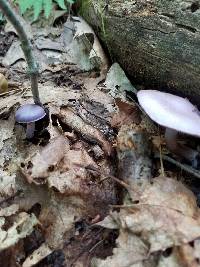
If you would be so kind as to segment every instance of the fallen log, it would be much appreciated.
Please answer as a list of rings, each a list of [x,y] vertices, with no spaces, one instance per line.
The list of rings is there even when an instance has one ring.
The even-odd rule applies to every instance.
[[[143,85],[147,88],[157,88],[187,96],[197,104],[200,103],[200,10],[200,1],[192,0],[183,1],[179,0],[170,1],[168,0],[153,0],[121,1],[117,0],[103,1],[95,0],[91,1],[87,0],[83,0],[79,2],[79,9],[81,14],[92,26],[104,44],[107,48],[112,60],[117,61],[129,76],[134,84],[139,85]]]

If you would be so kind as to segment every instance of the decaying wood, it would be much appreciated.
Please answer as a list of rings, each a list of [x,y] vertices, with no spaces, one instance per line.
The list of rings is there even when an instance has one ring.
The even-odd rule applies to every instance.
[[[200,38],[199,34],[200,28],[200,1],[192,0],[176,0],[172,1],[160,0],[152,0],[146,1],[142,0],[134,1],[112,0],[108,1],[104,0],[100,1],[96,0],[92,1],[85,0],[80,2],[80,12],[85,19],[92,25],[107,47],[112,59],[120,63],[123,69],[132,77],[135,84],[143,84],[148,87],[171,90],[179,94],[183,94],[189,97],[198,103],[200,96],[200,80],[199,76],[200,70]]]
[[[138,193],[143,190],[146,184],[150,182],[152,165],[151,158],[150,160],[151,149],[149,145],[148,139],[145,133],[134,123],[131,128],[131,125],[125,126],[121,128],[118,134],[117,143],[117,154],[119,163],[118,164],[118,171],[119,171],[118,175],[123,178],[125,182],[129,184],[131,189]]]

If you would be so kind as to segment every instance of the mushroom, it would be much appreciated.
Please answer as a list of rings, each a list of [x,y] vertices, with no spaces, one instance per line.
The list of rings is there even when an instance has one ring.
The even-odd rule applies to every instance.
[[[198,109],[186,99],[178,96],[167,93],[154,90],[140,90],[137,94],[138,99],[139,103],[151,119],[160,125],[166,127],[165,134],[166,144],[171,151],[176,154],[184,158],[191,163],[195,167],[197,167],[199,154],[197,151],[185,146],[181,145],[177,143],[177,138],[178,132],[180,132],[195,136],[200,137],[200,113]]]
[[[41,106],[34,104],[26,104],[22,106],[16,111],[15,117],[17,122],[20,123],[27,123],[26,134],[27,139],[29,139],[33,137],[34,136],[35,126],[35,122],[43,118],[46,114],[44,110]]]

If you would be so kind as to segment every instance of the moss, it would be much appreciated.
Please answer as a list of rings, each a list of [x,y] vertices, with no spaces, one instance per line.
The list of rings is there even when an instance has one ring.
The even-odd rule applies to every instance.
[[[106,30],[107,28],[106,23],[106,17],[103,10],[104,10],[105,1],[99,1],[97,6],[94,6],[92,0],[79,0],[78,3],[79,7],[78,11],[81,16],[90,24],[92,24],[93,27],[97,34],[107,46],[107,35],[110,33]],[[95,14],[95,18],[93,18],[92,19],[91,14]]]
[[[87,20],[87,16],[90,14],[87,12],[91,7],[92,3],[92,0],[79,0],[77,1],[78,9],[78,13]]]

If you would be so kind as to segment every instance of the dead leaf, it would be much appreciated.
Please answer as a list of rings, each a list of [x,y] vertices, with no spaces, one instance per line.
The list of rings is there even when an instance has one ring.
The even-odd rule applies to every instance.
[[[0,200],[3,201],[4,199],[8,197],[12,197],[17,191],[16,184],[16,175],[14,174],[11,175],[7,172],[0,169]]]
[[[24,164],[25,166],[22,167],[22,171],[23,173],[26,177],[29,183],[33,182],[37,184],[41,182],[41,181],[37,182],[37,179],[43,179],[47,178],[51,169],[56,169],[57,165],[64,157],[66,151],[69,150],[69,144],[68,139],[62,136],[60,136],[51,140],[50,143],[39,152],[27,159]]]
[[[158,262],[157,267],[181,267],[185,266],[185,264],[183,260],[182,259],[181,255],[177,253],[176,248],[174,250],[173,248],[171,254],[169,251],[169,256],[167,252],[166,251],[166,256],[164,251],[164,253],[160,255]]]
[[[117,106],[119,110],[119,112],[115,113],[114,114],[111,121],[111,126],[119,129],[122,125],[127,125],[133,123],[139,124],[141,120],[140,121],[140,117],[137,106],[128,102],[123,101],[119,98],[118,97],[115,101]]]
[[[14,42],[13,42],[11,46],[5,56],[2,62],[4,66],[8,66],[6,67],[13,65],[13,64],[21,59],[24,59],[24,55],[20,45],[20,41],[16,41]]]
[[[19,198],[17,202],[22,210],[29,210],[36,205],[40,204],[41,210],[38,220],[39,220],[41,226],[44,230],[44,237],[46,246],[53,250],[56,249],[66,241],[64,234],[68,235],[74,228],[74,222],[77,218],[77,220],[86,214],[86,205],[84,201],[77,196],[63,196],[60,194],[56,194],[51,190],[44,186],[36,186],[28,184],[25,179],[23,179],[18,172],[17,182],[19,187],[23,189],[23,197]],[[37,252],[40,253],[40,250]],[[26,260],[29,262],[29,259]]]
[[[31,25],[26,21],[23,17],[16,13],[17,18],[23,26],[24,30],[25,30],[28,37],[28,39],[30,39],[31,40],[33,36],[32,31]],[[17,36],[18,34],[14,26],[8,21],[7,20],[5,27],[5,32],[11,32],[16,34]]]
[[[90,78],[88,79],[84,79],[84,89],[83,87],[84,98],[88,99],[86,97],[86,95],[91,102],[91,103],[95,103],[102,104],[105,108],[106,110],[110,112],[110,113],[115,111],[116,107],[115,106],[114,99],[101,89],[97,84],[99,81],[99,79],[95,78]]]
[[[61,88],[52,83],[47,83],[45,84],[40,84],[40,96],[42,103],[46,104],[50,104],[52,114],[54,109],[55,108],[59,108],[61,107],[69,104],[69,100],[74,99],[75,99],[78,101],[81,95],[81,92],[77,91],[73,91],[68,87],[63,87]],[[30,89],[24,94],[25,99],[26,98],[32,98],[32,95]],[[23,100],[22,98],[21,102]],[[25,103],[25,101],[22,102]]]
[[[75,221],[80,219],[86,211],[85,203],[79,197],[75,196],[65,198],[61,197],[57,197],[52,194],[51,197],[51,201],[43,208],[39,217],[39,220],[45,228],[45,236],[46,244],[53,250],[59,247],[66,240],[70,233],[74,231],[74,225]]]
[[[143,260],[146,260],[148,257],[148,248],[145,244],[140,238],[135,235],[131,234],[127,231],[122,230],[117,240],[116,241],[117,247],[113,249],[113,255],[109,257],[108,256],[105,260],[97,259],[93,260],[92,263],[92,267],[135,267],[139,266],[142,267],[147,265],[143,265]]]
[[[86,169],[84,167],[88,166],[89,165],[93,166],[97,168],[98,166],[92,159],[88,154],[84,148],[85,147],[80,147],[79,149],[73,150],[73,149],[66,151],[62,165],[57,171],[52,171],[54,172],[49,173],[49,177],[47,179],[49,187],[53,187],[60,191],[59,192],[71,195],[75,194],[76,195],[92,194],[92,191],[88,184],[92,182],[90,182],[90,177],[87,173]]]
[[[137,92],[137,91],[130,82],[126,76],[123,70],[118,63],[114,63],[110,68],[107,74],[106,80],[105,83],[106,86],[109,91],[110,95],[115,98],[119,98],[123,100],[127,99],[126,98],[126,91],[129,91],[136,94]]]
[[[200,239],[198,239],[194,241],[194,256],[199,262],[200,260]]]
[[[38,221],[36,218],[34,214],[30,214],[30,215],[24,212],[22,212],[17,215],[13,224],[7,231],[3,229],[3,225],[4,225],[6,221],[5,220],[2,216],[0,219],[0,250],[3,250],[15,244],[21,239],[25,237],[30,234],[33,230],[35,225],[39,224],[38,223]]]
[[[13,114],[7,119],[9,120],[0,120],[1,127],[0,128],[0,151],[3,150],[4,152],[1,157],[0,158],[0,166],[3,166],[5,161],[8,161],[13,155],[16,149],[17,148],[13,147],[11,148],[8,143],[9,143],[9,138],[10,140],[13,136],[13,132],[15,123],[15,120]],[[5,153],[6,149],[7,151],[7,153]]]
[[[42,36],[40,36],[35,42],[36,47],[40,50],[48,49],[51,50],[61,51],[61,52],[63,51],[63,47],[62,46],[58,41],[52,40],[48,38],[46,38]]]
[[[189,244],[185,244],[180,247],[177,247],[175,250],[176,253],[182,263],[182,266],[195,267],[199,267],[199,258],[200,254],[199,254],[199,250],[196,249],[199,248],[198,245],[195,247],[194,247]],[[198,254],[199,255],[196,255],[196,251]],[[196,242],[195,240],[194,242]]]
[[[111,181],[107,181],[100,183],[101,177],[96,173],[92,174],[84,167],[91,166],[95,169],[99,167],[89,155],[83,145],[79,142],[74,145],[70,150],[66,151],[65,155],[61,163],[59,164],[57,169],[51,171],[48,176],[47,181],[49,187],[57,190],[66,196],[76,196],[87,201],[91,202],[91,197],[95,203],[105,203],[112,202],[114,191],[114,186]],[[102,169],[106,167],[104,162],[104,166],[101,166]]]
[[[26,258],[27,259],[23,262],[22,267],[30,267],[35,265],[50,254],[52,253],[52,251],[48,246],[47,244],[43,243],[38,249],[34,250],[34,252]]]
[[[11,94],[9,95],[3,96],[1,97],[0,106],[0,114],[1,118],[4,114],[10,114],[10,113],[12,109],[15,105],[19,104],[20,100],[21,102],[21,97],[20,97],[16,94]]]
[[[108,67],[108,60],[94,32],[84,19],[80,17],[72,17],[73,23],[66,22],[66,28],[64,28],[63,36],[64,42],[66,45],[66,51],[70,58],[70,62],[77,64],[81,69],[86,70],[96,69],[100,69],[102,73],[105,73]],[[73,39],[70,37],[72,32],[74,35]],[[66,41],[71,41],[70,44]],[[70,34],[68,33],[70,30]],[[65,30],[68,29],[68,31]]]
[[[70,23],[66,23],[69,30],[73,33],[73,38],[71,38],[71,42],[67,43],[65,39],[66,27],[60,37],[59,30],[57,29],[56,37],[55,39],[53,28],[47,36],[46,31],[41,31],[41,27],[35,28],[33,32],[33,37],[31,34],[31,39],[35,44],[34,50],[35,56],[39,66],[39,71],[43,72],[48,69],[48,66],[52,64],[56,65],[62,63],[66,63],[66,62],[75,64],[81,69],[85,71],[94,70],[100,70],[103,78],[108,66],[108,61],[102,48],[94,32],[88,24],[80,17],[73,17],[74,23],[71,25],[67,25]],[[9,67],[13,66],[17,69],[21,69],[25,70],[26,66],[24,55],[21,48],[19,40],[13,42],[2,61],[3,65]],[[63,15],[66,11],[59,11],[56,15],[54,10],[53,15],[57,16]],[[69,27],[73,26],[72,31]],[[54,18],[51,15],[49,18]],[[74,27],[76,31],[73,31]]]
[[[150,252],[153,252],[166,249],[173,246],[177,246],[185,244],[199,237],[200,237],[200,221],[199,212],[195,203],[193,194],[182,185],[181,183],[169,178],[160,177],[156,179],[155,184],[149,185],[141,196],[138,204],[132,204],[122,207],[119,213],[113,211],[101,224],[102,226],[114,228],[121,228],[126,229],[133,233],[141,236],[142,240],[149,243],[150,247]]]
[[[40,184],[47,183],[50,188],[54,188],[66,196],[76,196],[86,200],[93,197],[93,201],[108,202],[113,198],[114,189],[113,185],[110,181],[106,181],[100,185],[100,178],[98,174],[92,176],[85,168],[89,165],[98,168],[98,166],[88,154],[81,142],[70,148],[68,139],[62,136],[50,139],[50,143],[45,147],[41,148],[39,152],[38,151],[26,159],[21,168],[22,172],[30,183]]]
[[[182,183],[174,179],[163,177],[153,178],[152,184],[147,184],[145,189],[139,200],[141,205],[153,205],[176,210],[187,216],[195,218],[197,216],[198,218],[198,207],[196,202],[196,198],[192,192]],[[134,194],[132,196],[134,199]]]
[[[13,42],[3,59],[2,62],[5,67],[13,67],[16,69],[22,70],[24,72],[26,71],[27,63],[26,65],[24,54],[21,47],[20,42],[19,40]],[[48,57],[46,57],[44,53],[37,49],[35,49],[34,53],[37,60],[40,72],[43,72],[46,68],[47,70],[48,63],[53,63],[52,61],[50,62],[48,61]]]
[[[4,208],[0,208],[0,217],[8,217],[14,214],[16,214],[19,209],[19,205],[17,204],[11,204],[13,205]]]
[[[69,19],[64,23],[63,28],[62,36],[61,37],[63,42],[65,46],[68,46],[73,40],[74,35],[76,30],[75,28],[75,24],[74,20]]]
[[[66,50],[66,57],[67,61],[73,63],[77,64],[79,68],[85,71],[93,70],[95,66],[98,69],[100,69],[101,63],[100,59],[98,57],[94,57],[90,59],[90,52],[93,46],[94,42],[94,34],[92,33],[86,33],[84,34],[76,37],[70,45],[65,48]]]

